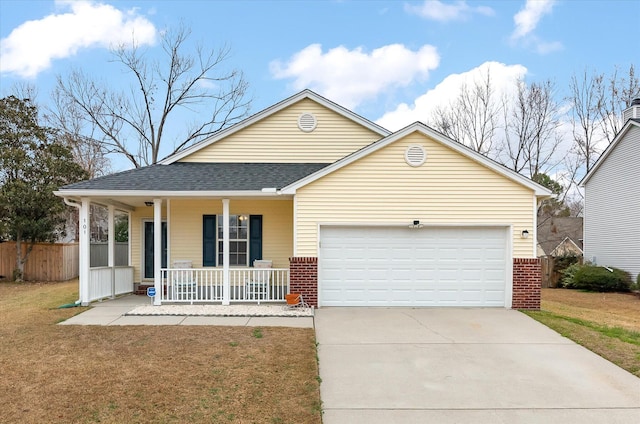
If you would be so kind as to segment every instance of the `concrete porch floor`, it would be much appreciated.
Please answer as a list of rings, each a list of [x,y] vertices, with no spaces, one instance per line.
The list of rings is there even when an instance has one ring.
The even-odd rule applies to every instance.
[[[314,328],[312,311],[307,312],[305,316],[283,316],[289,311],[283,311],[282,305],[233,305],[229,306],[209,305],[205,308],[201,305],[164,305],[151,308],[151,298],[144,296],[128,295],[122,297],[92,303],[90,309],[64,321],[59,325],[99,325],[103,326],[114,325],[203,325],[269,327],[270,326],[304,328]],[[163,308],[157,312],[153,310],[157,308]]]

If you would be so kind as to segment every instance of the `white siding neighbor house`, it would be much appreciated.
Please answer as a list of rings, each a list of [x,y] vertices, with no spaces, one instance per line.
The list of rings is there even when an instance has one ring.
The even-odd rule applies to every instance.
[[[622,129],[582,181],[585,191],[584,226],[584,259],[599,265],[616,267],[629,272],[634,280],[640,272],[640,99],[635,99],[623,115],[627,121]]]

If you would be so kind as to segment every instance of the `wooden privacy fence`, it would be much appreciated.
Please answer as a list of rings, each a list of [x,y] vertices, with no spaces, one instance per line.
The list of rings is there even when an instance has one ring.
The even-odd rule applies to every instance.
[[[557,264],[558,261],[562,261],[562,258],[555,258],[551,256],[544,256],[539,258],[541,262],[542,279],[541,286],[543,288],[555,288],[560,287],[560,282],[562,278],[562,272],[566,267],[566,261],[564,267],[562,263]],[[582,264],[584,259],[581,256],[575,259],[577,263]]]
[[[79,273],[79,252],[78,243],[37,243],[34,247],[24,268],[24,280],[29,281],[63,281],[78,277]],[[11,279],[16,263],[16,242],[5,242],[0,244],[0,275],[5,277],[5,279]],[[22,246],[23,256],[26,251],[27,246],[24,242]]]
[[[553,257],[549,256],[544,256],[540,258],[541,264],[541,270],[542,278],[541,287],[544,288],[557,287],[558,281],[560,276],[556,273],[554,273],[554,262]]]

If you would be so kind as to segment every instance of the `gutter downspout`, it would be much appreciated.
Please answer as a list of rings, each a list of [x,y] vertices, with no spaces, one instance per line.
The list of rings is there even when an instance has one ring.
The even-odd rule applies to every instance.
[[[65,197],[64,196],[63,200],[66,205],[77,208],[79,212],[80,211],[81,205]],[[63,305],[58,308],[60,308],[73,307],[69,305],[77,306],[80,306],[81,302],[81,299],[77,299],[73,304],[69,304]]]

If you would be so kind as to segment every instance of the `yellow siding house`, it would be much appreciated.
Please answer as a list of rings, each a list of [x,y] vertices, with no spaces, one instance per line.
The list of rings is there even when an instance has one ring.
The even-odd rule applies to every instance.
[[[85,257],[80,272],[81,301],[85,304],[98,298],[149,287],[155,303],[250,302],[282,302],[288,292],[302,293],[306,301],[316,306],[386,306],[539,308],[540,266],[535,253],[536,212],[539,201],[551,195],[545,188],[417,122],[394,134],[307,89],[155,165],[66,186],[55,193],[80,210],[81,260],[88,254],[88,235],[84,227],[91,202],[108,206],[111,218],[115,210],[127,211],[130,221],[130,266],[90,268]]]

